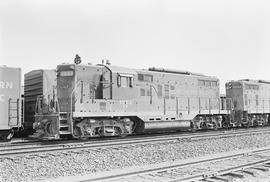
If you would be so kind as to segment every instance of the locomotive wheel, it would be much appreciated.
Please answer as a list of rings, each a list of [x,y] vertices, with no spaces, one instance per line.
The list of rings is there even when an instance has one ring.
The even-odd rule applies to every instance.
[[[249,122],[247,123],[241,123],[241,126],[239,127],[249,128],[250,126]]]
[[[74,129],[74,133],[75,137],[79,138],[80,139],[87,139],[84,137],[82,137],[82,132],[80,128],[81,127],[75,127]]]
[[[266,124],[265,119],[262,119],[262,124],[263,122],[262,126],[265,126]]]
[[[116,127],[115,130],[116,131],[116,135],[117,135],[124,138],[125,137],[129,134],[124,133],[120,127]]]
[[[196,125],[194,121],[192,121],[191,123],[190,121],[190,126],[191,130],[190,128],[191,132],[196,132],[197,130]]]
[[[123,137],[121,138],[127,137],[128,134],[123,134],[125,133],[121,134],[120,133],[120,137]]]
[[[261,120],[257,120],[257,126],[262,127],[263,127],[265,122],[264,121],[262,118]]]
[[[53,123],[52,122],[48,122],[45,127],[45,130],[48,135],[52,134],[54,129],[53,127]]]
[[[251,122],[248,118],[248,120],[241,120],[240,125],[241,123],[240,127],[241,127],[249,128],[251,126]]]
[[[0,141],[2,141],[6,142],[11,140],[14,134],[14,130],[8,130],[10,131],[5,131],[0,133]]]
[[[215,122],[213,122],[213,130],[218,130],[218,124]]]

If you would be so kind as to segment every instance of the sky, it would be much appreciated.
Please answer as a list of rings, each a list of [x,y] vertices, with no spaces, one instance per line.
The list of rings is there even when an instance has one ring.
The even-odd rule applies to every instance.
[[[270,80],[270,2],[261,0],[0,0],[0,65],[5,65],[13,67],[21,67],[23,74],[35,69],[54,69],[59,63],[72,63],[76,54],[80,55],[83,63],[99,64],[102,59],[108,59],[114,65],[139,69],[153,67],[161,67],[201,73],[211,76],[217,76],[220,80],[221,93],[225,93],[224,84],[230,80],[236,80],[245,78]]]

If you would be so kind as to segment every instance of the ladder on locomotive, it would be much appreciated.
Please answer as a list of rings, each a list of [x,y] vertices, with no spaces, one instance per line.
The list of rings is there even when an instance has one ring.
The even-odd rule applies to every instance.
[[[72,105],[73,101],[72,96],[75,90],[76,89],[74,89],[71,94],[70,97],[70,108],[69,112],[65,111],[64,113],[62,110],[62,113],[59,109],[59,129],[60,138],[63,137],[68,136],[73,134],[73,124],[72,113],[73,113],[72,109]],[[59,108],[60,110],[60,107],[58,107]],[[58,101],[57,103],[59,103]]]
[[[20,115],[19,107],[20,109],[19,104],[20,104],[19,99],[16,99],[14,102],[14,99],[9,98],[8,103],[8,126],[17,126],[19,123],[19,113]]]
[[[72,119],[70,117],[70,113],[66,112],[59,112],[59,133],[61,138],[61,136],[63,137],[67,135],[71,135],[73,131],[73,126]]]

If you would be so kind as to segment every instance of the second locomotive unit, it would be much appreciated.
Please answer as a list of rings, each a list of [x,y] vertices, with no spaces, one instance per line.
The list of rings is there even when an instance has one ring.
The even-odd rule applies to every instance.
[[[270,81],[259,80],[241,79],[243,80],[231,81],[226,83],[226,97],[232,98],[233,107],[234,105],[234,110],[232,114],[233,119],[233,126],[242,126],[246,127],[253,126],[261,126],[268,125],[270,119],[269,115],[270,115]]]
[[[157,131],[164,131],[168,130],[173,131],[187,129],[215,129],[229,126],[231,123],[231,119],[230,115],[231,111],[230,100],[225,97],[220,97],[219,88],[219,78],[185,71],[171,70],[160,68],[150,68],[146,70],[129,69],[108,64],[90,65],[62,64],[57,67],[57,88],[55,94],[50,100],[39,97],[37,105],[36,121],[34,122],[35,136],[41,138],[51,138],[55,139],[65,137],[73,137],[78,138],[104,136],[127,135],[127,134]]]

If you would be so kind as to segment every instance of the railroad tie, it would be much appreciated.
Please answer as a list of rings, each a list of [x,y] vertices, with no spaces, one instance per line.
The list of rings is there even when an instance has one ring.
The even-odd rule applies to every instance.
[[[216,176],[212,178],[215,179],[216,179],[220,181],[229,182],[229,179],[223,176]]]
[[[231,172],[226,175],[228,175],[240,178],[244,178],[244,175],[240,172]]]
[[[243,172],[253,176],[255,176],[255,173],[247,169],[246,169],[241,172]]]
[[[217,180],[211,179],[204,179],[203,182],[217,182]]]
[[[261,166],[255,166],[257,167],[253,167],[253,169],[261,170],[262,171],[266,171],[264,172],[269,171],[269,168]]]
[[[270,168],[270,164],[269,163],[265,163],[263,166]]]

